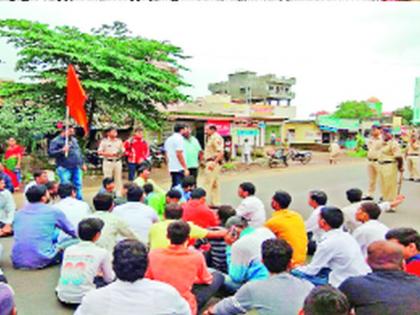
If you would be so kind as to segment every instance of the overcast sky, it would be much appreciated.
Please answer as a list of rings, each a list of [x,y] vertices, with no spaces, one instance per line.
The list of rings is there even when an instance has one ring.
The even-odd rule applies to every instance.
[[[50,2],[24,3],[0,2],[0,18],[20,18],[34,20],[55,25],[71,25],[87,31],[94,27],[117,20],[125,22],[134,33],[149,38],[169,41],[183,48],[186,54],[193,57],[184,64],[192,70],[184,75],[186,80],[194,86],[187,92],[195,97],[209,94],[207,87],[208,83],[227,79],[227,74],[237,70],[253,70],[260,74],[273,73],[278,75],[296,77],[296,98],[292,103],[298,107],[298,117],[307,117],[310,113],[320,110],[333,110],[340,101],[351,99],[362,100],[374,95],[384,102],[385,111],[413,103],[415,77],[420,75],[420,3],[370,3],[352,2],[348,3],[306,2],[281,3],[268,1],[243,3],[235,2],[185,2],[181,3],[159,2],[154,3],[120,2],[91,2],[66,3]],[[13,69],[16,59],[15,50],[0,40],[1,59],[7,62],[0,65],[0,78],[19,78]]]

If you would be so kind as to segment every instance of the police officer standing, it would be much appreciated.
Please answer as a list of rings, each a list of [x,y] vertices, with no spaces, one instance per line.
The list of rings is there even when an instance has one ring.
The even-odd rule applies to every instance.
[[[122,184],[122,157],[124,153],[124,149],[122,140],[118,137],[117,139],[118,133],[115,127],[111,127],[106,130],[106,136],[100,143],[98,149],[98,155],[103,157],[103,173],[105,178],[114,178],[115,183],[117,192],[117,196],[121,194]]]
[[[368,197],[373,197],[375,193],[376,189],[376,185],[378,178],[378,174],[379,170],[378,161],[383,142],[381,135],[381,127],[374,125],[371,129],[371,135],[367,143],[368,153],[367,151],[368,165],[367,167],[368,173],[369,184],[368,189]]]
[[[217,132],[216,126],[211,125],[206,128],[207,141],[204,152],[205,169],[204,172],[204,186],[207,192],[208,200],[209,205],[220,205],[220,174],[222,166],[224,149],[224,140]]]
[[[406,154],[407,167],[409,172],[409,180],[411,181],[420,182],[420,177],[418,169],[418,165],[420,154],[420,146],[419,141],[415,132],[413,132],[410,137]]]
[[[403,161],[400,147],[397,141],[393,137],[389,129],[383,129],[383,140],[378,159],[379,169],[379,175],[381,187],[382,197],[383,201],[387,201],[391,202],[397,197],[398,191],[398,172],[403,173]],[[388,212],[395,212],[394,208],[387,211]]]

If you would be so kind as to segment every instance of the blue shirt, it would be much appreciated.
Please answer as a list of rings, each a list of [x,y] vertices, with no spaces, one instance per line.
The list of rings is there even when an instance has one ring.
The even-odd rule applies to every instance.
[[[14,244],[12,250],[12,261],[15,268],[39,269],[47,266],[53,262],[58,252],[56,241],[57,235],[57,228],[63,231],[73,237],[77,236],[74,228],[62,211],[42,203],[29,203],[16,213],[13,225],[14,235]]]
[[[69,138],[69,150],[67,158],[62,150],[65,145],[65,137],[59,135],[50,142],[49,149],[49,156],[56,158],[56,165],[66,168],[80,168],[83,164],[83,160],[80,147],[76,138],[72,137]]]
[[[9,175],[4,172],[0,171],[0,176],[3,177],[5,184],[5,188],[11,192],[13,193],[14,191],[14,187],[11,179]]]
[[[173,187],[174,190],[178,190],[181,194],[180,204],[186,202],[191,199],[191,193],[190,191],[186,192],[182,187],[181,184],[179,184]]]

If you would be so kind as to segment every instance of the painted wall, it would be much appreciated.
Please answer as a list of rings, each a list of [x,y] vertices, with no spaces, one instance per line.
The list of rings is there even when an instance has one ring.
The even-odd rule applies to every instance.
[[[315,122],[287,122],[283,124],[282,136],[282,140],[288,137],[290,144],[297,143],[321,143],[321,132]],[[289,131],[294,129],[294,137],[290,136],[293,134]]]

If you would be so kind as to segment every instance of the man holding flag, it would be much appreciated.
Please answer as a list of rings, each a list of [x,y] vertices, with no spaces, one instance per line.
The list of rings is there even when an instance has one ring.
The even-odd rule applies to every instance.
[[[49,151],[49,155],[56,159],[57,171],[61,183],[66,183],[70,182],[77,188],[77,198],[82,200],[82,169],[86,171],[86,165],[84,164],[80,148],[76,138],[74,136],[74,127],[69,124],[70,115],[79,125],[83,127],[86,135],[88,135],[88,121],[84,106],[87,99],[86,94],[81,85],[73,65],[69,65],[67,75],[66,115],[66,122],[64,127],[59,134],[50,144]]]

